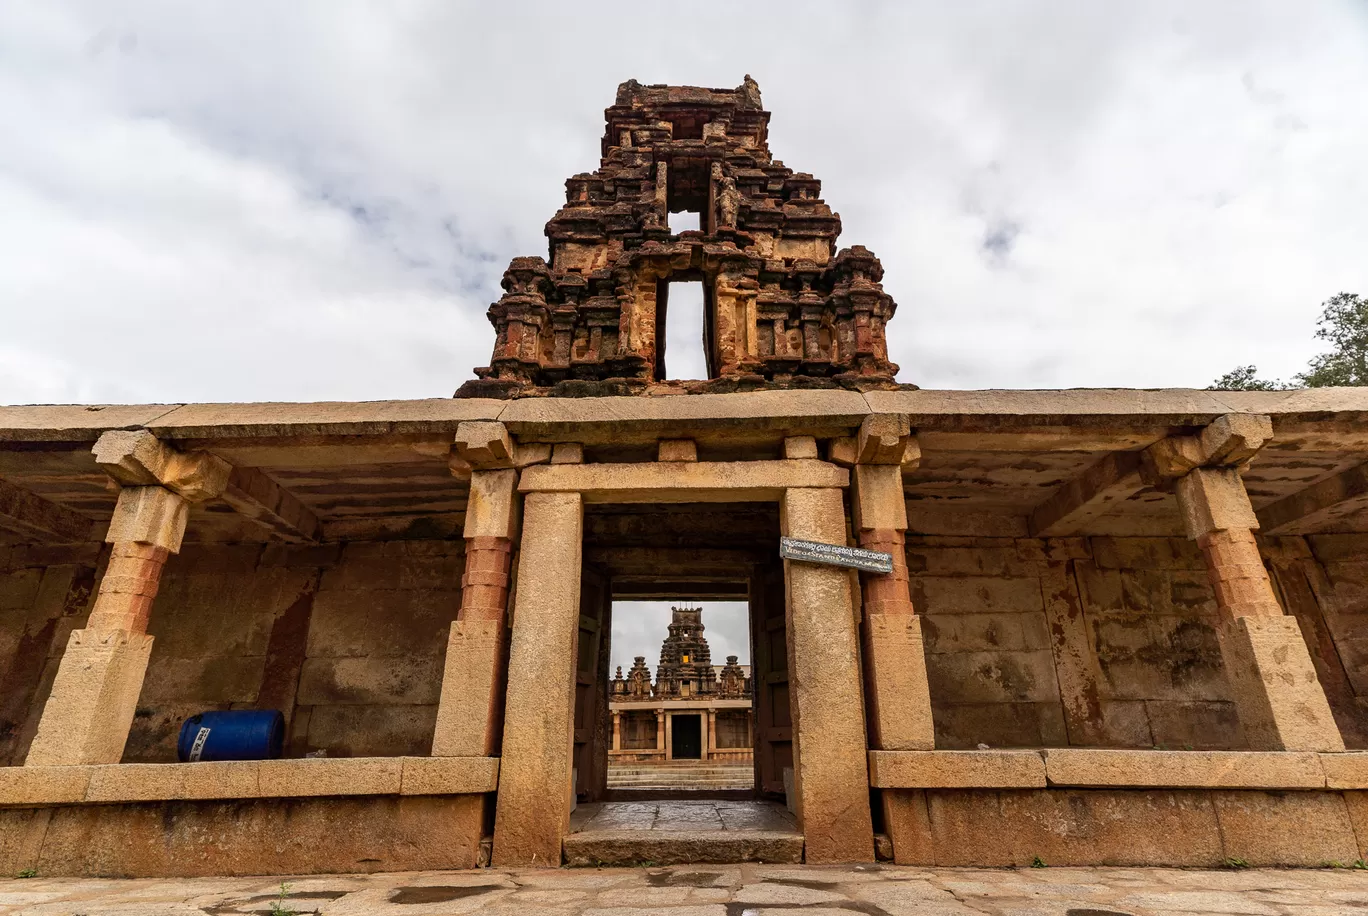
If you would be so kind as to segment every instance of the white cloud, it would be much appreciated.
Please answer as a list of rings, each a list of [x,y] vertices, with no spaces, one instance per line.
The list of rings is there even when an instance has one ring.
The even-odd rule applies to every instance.
[[[864,244],[880,254],[900,310],[890,337],[904,379],[931,387],[1203,385],[1238,363],[1257,362],[1266,375],[1291,375],[1318,349],[1312,334],[1320,301],[1341,290],[1368,292],[1368,179],[1368,9],[1353,3],[952,4],[789,4],[783,13],[718,4],[677,9],[584,4],[198,3],[29,0],[0,8],[0,317],[0,401],[373,398],[447,395],[488,358],[493,336],[483,315],[509,257],[545,252],[541,228],[562,200],[564,178],[596,166],[602,113],[622,79],[731,86],[749,71],[763,87],[775,156],[824,180],[824,197],[844,216],[844,244]]]

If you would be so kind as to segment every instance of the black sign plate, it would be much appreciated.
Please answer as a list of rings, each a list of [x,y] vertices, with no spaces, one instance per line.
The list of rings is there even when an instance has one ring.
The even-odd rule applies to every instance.
[[[780,556],[786,559],[852,568],[862,571],[887,574],[893,572],[893,563],[891,554],[838,545],[781,537],[780,546]]]

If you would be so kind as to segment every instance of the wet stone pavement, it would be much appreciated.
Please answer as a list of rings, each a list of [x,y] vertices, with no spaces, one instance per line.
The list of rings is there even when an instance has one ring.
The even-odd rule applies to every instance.
[[[464,913],[587,916],[670,916],[884,916],[1150,916],[1154,914],[1240,914],[1246,916],[1368,916],[1368,872],[1335,869],[1214,871],[1122,868],[931,869],[878,865],[834,867],[748,865],[628,869],[488,870],[297,878],[97,879],[28,878],[0,881],[0,913],[33,916],[225,916],[229,914],[315,913],[330,916],[442,916]]]

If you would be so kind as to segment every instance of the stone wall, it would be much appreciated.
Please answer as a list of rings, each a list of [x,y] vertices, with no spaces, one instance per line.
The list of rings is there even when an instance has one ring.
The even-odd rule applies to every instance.
[[[1229,692],[1217,639],[1217,607],[1196,544],[1183,538],[1107,537],[1056,539],[913,537],[908,538],[907,553],[914,604],[923,615],[937,748],[1057,746],[1156,747],[1171,749],[1242,749],[1247,746]],[[1265,539],[1262,546],[1284,609],[1297,617],[1349,748],[1368,747],[1368,534]]]
[[[1030,539],[919,537],[908,538],[907,556],[914,604],[925,617],[926,646],[938,748],[1093,745],[1125,747],[1240,748],[1246,746],[1226,686],[1216,634],[1216,605],[1196,546],[1184,539],[1099,537],[1044,540]]]
[[[89,613],[94,586],[106,558],[99,544],[54,547],[36,546],[0,546],[0,766],[21,764],[37,729],[38,720],[71,630],[82,627]]]
[[[287,757],[323,750],[330,756],[425,756],[430,752],[449,626],[459,610],[463,541],[372,541],[312,547],[189,545],[168,563],[148,630],[157,637],[124,758],[126,762],[174,762],[178,730],[185,717],[207,709],[278,708],[288,717]],[[22,764],[69,632],[84,622],[101,555],[97,544],[87,548],[0,548],[0,738],[0,764]]]

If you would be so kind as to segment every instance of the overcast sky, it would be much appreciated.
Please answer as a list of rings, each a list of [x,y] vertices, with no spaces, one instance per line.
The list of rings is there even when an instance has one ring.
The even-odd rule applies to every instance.
[[[614,601],[611,640],[611,667],[621,666],[625,677],[636,656],[644,656],[654,679],[659,661],[661,645],[668,633],[672,604],[679,605],[679,601]],[[748,607],[746,602],[709,601],[697,603],[703,608],[702,621],[713,665],[724,665],[728,655],[738,655],[739,664],[750,665]]]
[[[777,158],[824,181],[824,196],[843,217],[842,244],[866,244],[884,260],[887,288],[901,305],[889,339],[902,379],[930,387],[1202,386],[1238,363],[1257,363],[1265,376],[1290,376],[1319,348],[1312,335],[1320,302],[1340,290],[1368,293],[1368,2],[934,2],[782,4],[347,2],[85,2],[5,0],[0,14],[0,402],[360,399],[448,395],[489,357],[493,335],[483,314],[512,255],[546,253],[542,227],[563,200],[565,178],[597,166],[603,112],[623,79],[731,87],[752,73],[772,114],[771,145]]]

